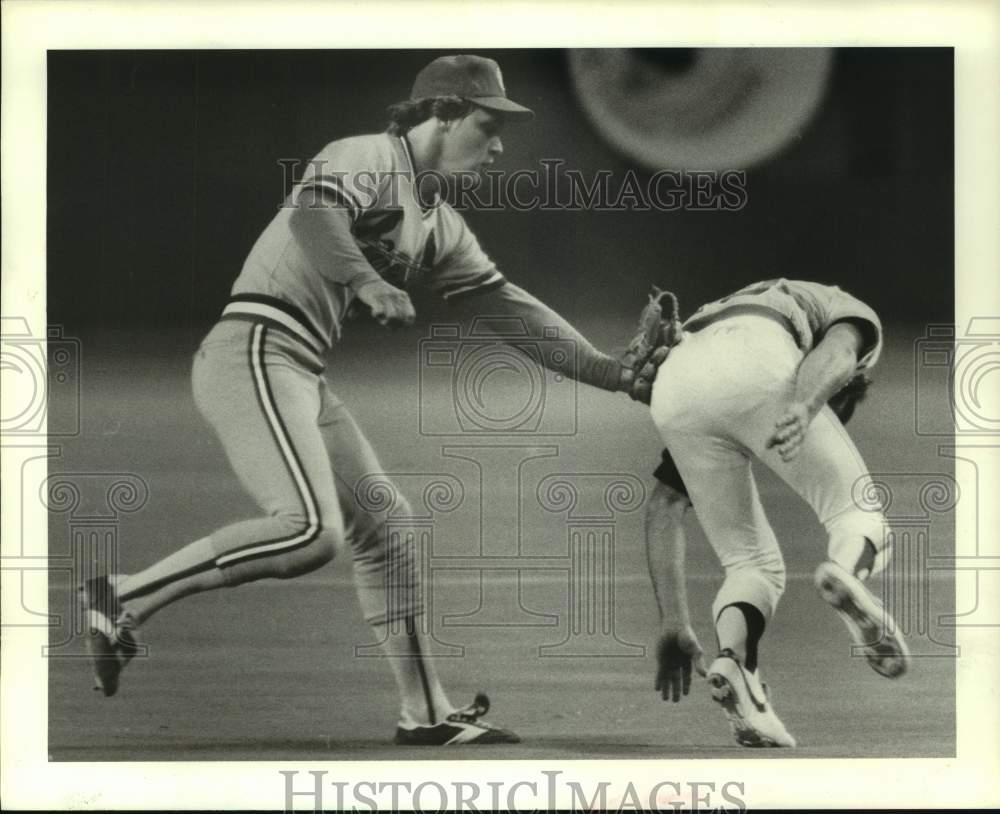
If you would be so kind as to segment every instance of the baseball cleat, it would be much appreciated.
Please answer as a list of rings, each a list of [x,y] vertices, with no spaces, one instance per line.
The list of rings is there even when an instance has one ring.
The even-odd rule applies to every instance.
[[[87,626],[86,641],[88,651],[93,660],[95,672],[95,690],[100,690],[106,696],[113,696],[117,691],[121,671],[136,654],[139,648],[128,627],[115,622],[123,614],[114,587],[107,576],[87,580],[80,588]]]
[[[398,745],[415,746],[431,746],[469,744],[512,744],[521,742],[520,737],[511,731],[497,727],[479,719],[488,712],[490,704],[488,697],[483,693],[478,693],[470,706],[451,713],[443,722],[433,725],[418,725],[410,728],[398,727],[393,742]]]
[[[796,747],[796,741],[773,711],[765,686],[760,681],[756,673],[747,671],[730,649],[724,649],[712,664],[707,677],[711,690],[712,699],[723,709],[737,743],[747,747]]]
[[[903,638],[896,631],[896,624],[878,599],[864,586],[862,582],[836,563],[824,562],[816,570],[814,580],[821,597],[836,610],[843,620],[854,642],[861,647],[870,666],[881,675],[894,679],[904,674],[909,666],[910,654]]]

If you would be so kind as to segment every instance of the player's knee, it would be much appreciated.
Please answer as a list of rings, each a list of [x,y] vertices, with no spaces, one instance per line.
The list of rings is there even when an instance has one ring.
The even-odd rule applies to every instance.
[[[786,568],[783,558],[779,549],[775,548],[766,552],[755,564],[763,579],[769,584],[776,599],[783,595],[786,585]]]
[[[344,533],[341,525],[324,525],[320,530],[316,538],[310,545],[313,550],[311,556],[321,565],[331,561],[341,553],[344,547]]]
[[[786,586],[786,570],[783,562],[781,562],[765,572],[766,578],[772,586],[776,599],[781,597],[784,594]]]
[[[779,550],[766,556],[757,558],[754,562],[726,568],[726,578],[713,604],[713,613],[715,617],[728,605],[745,601],[761,610],[767,620],[771,618],[785,590],[786,579],[784,563]]]
[[[333,560],[342,547],[342,536],[331,529],[325,529],[321,528],[314,538],[300,547],[276,558],[275,567],[276,577],[280,579],[288,579],[303,575],[319,568]]]
[[[396,492],[394,496],[391,511],[381,511],[377,512],[361,511],[356,512],[349,533],[351,546],[356,560],[383,560],[388,546],[398,539],[400,530],[405,527],[407,518],[413,517],[411,505],[405,496]]]
[[[282,579],[293,578],[315,570],[330,562],[340,553],[344,545],[344,532],[339,516],[321,520],[313,520],[295,515],[283,515],[288,537],[294,539],[295,535],[303,537],[303,542],[290,550],[275,557],[274,562],[275,577]]]
[[[749,573],[762,582],[768,584],[779,596],[784,592],[786,581],[786,569],[783,557],[779,548],[775,545],[749,552],[744,556],[731,559],[725,566],[727,577],[744,573]]]

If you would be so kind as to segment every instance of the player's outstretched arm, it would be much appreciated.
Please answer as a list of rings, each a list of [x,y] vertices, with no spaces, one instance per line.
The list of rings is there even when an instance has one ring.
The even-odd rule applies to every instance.
[[[544,336],[546,330],[557,329],[559,340],[567,340],[573,343],[576,353],[566,358],[560,355],[543,355],[543,363],[551,369],[589,385],[609,391],[629,391],[633,380],[633,372],[616,359],[598,350],[565,319],[528,292],[509,282],[498,288],[467,299],[461,307],[468,315],[477,317],[477,326],[495,332],[499,340],[510,338],[517,340],[512,346],[522,348],[525,336],[510,336],[510,317],[520,318],[531,337]]]
[[[863,340],[859,327],[847,322],[840,322],[832,326],[818,345],[802,359],[797,371],[793,401],[776,422],[774,431],[767,443],[768,448],[776,447],[783,460],[790,461],[797,455],[810,423],[827,401],[845,385],[856,373],[859,355]]]
[[[358,247],[351,232],[350,215],[346,207],[336,200],[329,200],[323,190],[308,188],[299,195],[296,207],[291,214],[289,224],[298,246],[313,268],[327,279],[350,288],[380,324],[392,326],[413,324],[415,311],[408,294],[386,282],[371,266]]]
[[[657,671],[655,687],[664,700],[678,701],[689,692],[693,668],[702,676],[706,675],[702,649],[692,627],[687,599],[685,566],[686,538],[682,525],[684,513],[689,503],[685,496],[659,481],[653,489],[647,505],[646,522],[646,543],[647,563],[660,615],[660,631],[657,647]]]

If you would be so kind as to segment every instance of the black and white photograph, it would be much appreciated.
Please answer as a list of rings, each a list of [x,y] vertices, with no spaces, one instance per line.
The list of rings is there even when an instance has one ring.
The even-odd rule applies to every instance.
[[[263,5],[228,32],[217,3],[185,40],[155,26],[178,13],[121,18],[120,33],[74,39],[64,17],[4,61],[3,476],[4,783],[14,807],[395,810],[745,810],[762,805],[867,807],[995,801],[997,700],[979,688],[997,668],[997,550],[992,500],[998,442],[995,147],[997,91],[974,65],[996,66],[996,48],[967,33],[990,6],[967,4],[959,34],[890,40],[871,13],[866,36],[823,36],[819,10],[808,37],[712,35],[714,15],[703,11],[681,35],[641,4],[613,29],[544,36],[551,12],[525,16],[529,43],[479,33],[345,40],[336,30],[358,20],[344,3],[315,8],[275,29],[281,9]],[[4,4],[5,24],[26,25],[32,3]],[[27,139],[8,102],[40,128]],[[19,206],[10,179],[33,187]]]

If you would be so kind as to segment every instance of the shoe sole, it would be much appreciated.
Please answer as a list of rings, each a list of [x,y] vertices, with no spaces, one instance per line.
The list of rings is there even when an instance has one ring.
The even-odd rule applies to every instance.
[[[85,585],[78,588],[86,613],[87,630],[85,638],[86,648],[93,661],[94,669],[94,690],[102,692],[105,697],[110,697],[116,694],[119,686],[119,676],[124,666],[134,656],[137,649],[134,640],[129,636],[123,647],[117,645],[115,625],[105,614],[93,608],[93,597]]]
[[[467,742],[473,745],[487,745],[510,744],[516,744],[521,743],[521,738],[512,732],[500,729],[491,729],[486,733],[473,741]]]
[[[740,707],[736,691],[725,677],[717,673],[708,675],[711,695],[714,701],[720,705],[730,724],[734,737],[741,746],[756,748],[780,748],[784,745],[764,735],[747,723],[740,711]]]
[[[898,678],[908,670],[909,652],[903,638],[889,631],[895,628],[895,623],[878,601],[862,587],[861,603],[850,585],[834,572],[821,566],[816,573],[816,586],[821,598],[837,611],[843,620],[855,644],[863,648],[867,663],[879,674],[888,678]]]
[[[401,746],[456,746],[514,744],[521,743],[521,738],[511,731],[497,728],[492,728],[485,731],[474,739],[462,741],[451,738],[447,740],[425,740],[418,735],[412,734],[406,730],[398,730],[394,739],[395,744]]]
[[[108,698],[117,692],[122,665],[115,646],[107,632],[109,622],[105,616],[95,611],[88,611],[86,643],[87,649],[93,661],[95,673],[95,690],[99,690]]]

